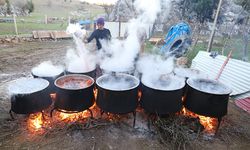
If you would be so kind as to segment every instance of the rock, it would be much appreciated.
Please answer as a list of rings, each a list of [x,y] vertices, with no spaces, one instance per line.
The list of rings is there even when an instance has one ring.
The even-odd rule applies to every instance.
[[[188,58],[186,57],[179,57],[181,58],[177,58],[176,63],[178,66],[183,66],[187,65],[188,62]]]
[[[5,41],[10,43],[11,42],[11,38],[6,38]]]
[[[11,40],[11,42],[16,44],[20,42],[21,41],[17,38],[15,38]]]
[[[201,40],[200,40],[196,42],[199,43],[201,44],[205,42]]]

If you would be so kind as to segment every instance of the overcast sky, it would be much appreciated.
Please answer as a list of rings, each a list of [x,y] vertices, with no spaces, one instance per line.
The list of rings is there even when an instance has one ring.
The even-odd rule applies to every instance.
[[[113,3],[117,2],[117,0],[79,0],[81,1],[85,1],[90,3],[103,4],[103,3],[108,4],[115,4]]]

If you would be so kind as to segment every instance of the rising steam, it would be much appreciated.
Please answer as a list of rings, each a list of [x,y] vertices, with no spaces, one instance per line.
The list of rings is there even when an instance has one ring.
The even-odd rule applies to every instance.
[[[138,57],[140,49],[140,45],[141,45],[143,41],[143,37],[148,29],[148,26],[153,24],[156,19],[158,14],[161,10],[161,6],[164,5],[170,5],[170,0],[154,0],[156,1],[148,0],[136,0],[134,3],[138,16],[135,18],[130,20],[129,23],[127,30],[127,37],[124,41],[118,40],[111,40],[113,41],[107,43],[103,42],[102,41],[103,48],[101,53],[102,53],[107,55],[102,55],[100,64],[101,68],[105,69],[105,70],[121,72],[125,71],[129,71],[134,68],[135,64],[135,59]]]
[[[62,73],[63,73],[64,69],[62,66],[57,66],[53,65],[51,61],[46,61],[44,62],[43,62],[37,66],[32,69],[32,73],[37,76],[42,77],[54,77]]]
[[[70,49],[67,51],[66,58],[66,67],[67,71],[74,73],[83,73],[91,71],[95,69],[96,65],[96,58],[94,53],[88,50],[86,46],[83,42],[83,39],[86,38],[87,33],[86,30],[80,28],[82,27],[78,24],[70,24],[67,29],[67,33],[72,34],[76,47],[75,49]]]

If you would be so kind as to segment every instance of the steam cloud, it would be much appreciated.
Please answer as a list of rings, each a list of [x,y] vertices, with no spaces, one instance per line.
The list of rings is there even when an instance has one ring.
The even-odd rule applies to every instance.
[[[49,86],[49,82],[43,79],[35,78],[21,78],[16,80],[15,80],[10,83],[8,87],[9,95],[18,94],[28,94],[36,92],[44,89]]]
[[[54,77],[60,74],[64,71],[64,68],[61,66],[57,66],[53,65],[51,61],[46,61],[44,62],[43,62],[37,66],[32,69],[32,73],[37,76],[42,77]]]
[[[86,30],[80,28],[82,27],[78,24],[70,24],[67,29],[66,32],[72,34],[76,47],[75,49],[70,49],[67,51],[66,58],[66,65],[67,71],[74,73],[83,73],[91,71],[95,69],[96,65],[96,57],[94,53],[88,50],[86,46],[83,42],[82,40],[86,37],[87,33]]]
[[[157,17],[157,15],[161,10],[161,5],[168,6],[170,5],[170,0],[154,0],[156,1],[148,0],[136,0],[134,3],[136,10],[139,15],[135,18],[130,20],[129,23],[127,30],[127,37],[124,41],[116,40],[112,40],[111,42],[107,43],[102,41],[103,48],[101,52],[99,53],[106,54],[108,55],[99,55],[101,60],[100,65],[102,69],[110,71],[114,71],[118,72],[129,71],[134,68],[135,64],[135,60],[139,53],[142,40],[143,37],[148,29],[148,26],[153,24]]]

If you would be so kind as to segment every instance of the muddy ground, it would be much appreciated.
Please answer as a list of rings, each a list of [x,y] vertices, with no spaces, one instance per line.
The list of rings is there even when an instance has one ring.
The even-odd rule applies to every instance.
[[[11,120],[8,112],[10,108],[10,100],[8,95],[7,86],[10,81],[22,77],[31,76],[30,71],[32,67],[44,61],[50,60],[57,64],[63,64],[63,62],[67,49],[74,47],[74,43],[70,40],[64,40],[60,41],[52,41],[34,42],[14,44],[1,44],[0,47],[0,127],[0,149],[94,149],[119,149],[123,150],[132,149],[174,149],[171,145],[164,144],[160,139],[160,133],[154,128],[149,132],[145,115],[142,111],[137,113],[137,119],[135,128],[132,128],[132,123],[133,117],[130,115],[121,121],[111,122],[103,120],[104,123],[89,129],[80,128],[79,125],[74,125],[59,129],[55,129],[56,132],[51,131],[45,135],[40,135],[32,134],[25,130],[27,117],[18,115],[16,120]],[[212,138],[206,139],[201,139],[201,141],[196,141],[202,143],[202,149],[249,149],[250,145],[250,115],[237,107],[232,100],[230,100],[228,110],[228,115],[224,117],[218,134]],[[190,147],[186,149],[195,149],[195,147]]]

